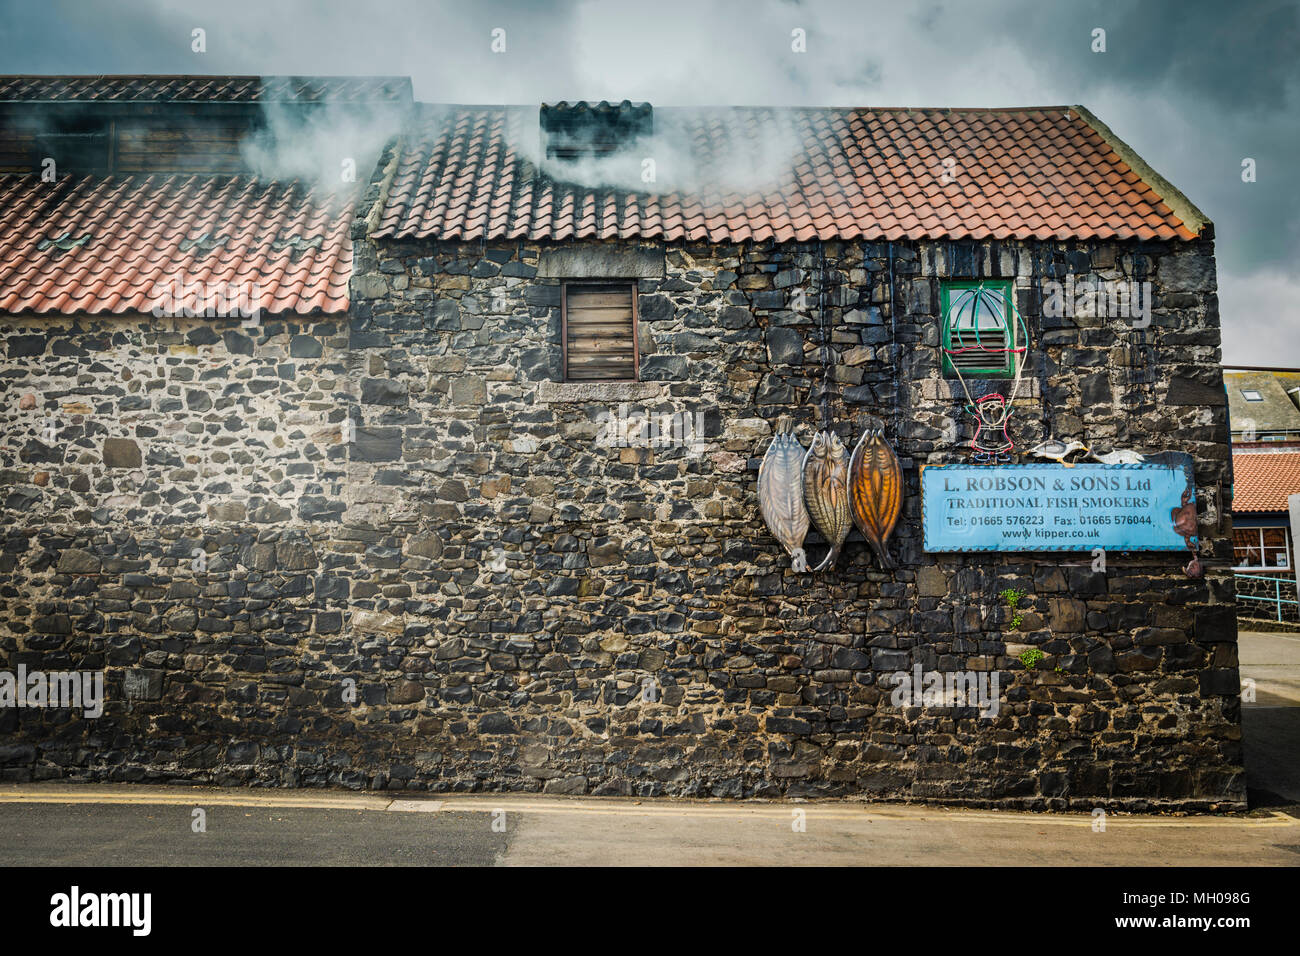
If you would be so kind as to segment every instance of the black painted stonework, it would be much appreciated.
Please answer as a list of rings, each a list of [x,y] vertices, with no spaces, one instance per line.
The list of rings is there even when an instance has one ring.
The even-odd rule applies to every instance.
[[[638,280],[643,398],[597,388],[566,402],[538,397],[559,370],[559,279],[537,277],[541,249],[531,244],[379,242],[358,238],[347,321],[106,318],[0,320],[6,360],[0,460],[0,668],[105,669],[108,701],[98,721],[49,710],[0,710],[0,781],[54,778],[429,790],[761,797],[831,795],[1003,807],[1240,809],[1244,803],[1229,519],[1229,460],[1211,243],[826,243],[826,294],[821,293],[817,245],[668,246],[663,277]],[[1195,462],[1205,580],[1184,577],[1185,554],[1112,554],[1099,574],[1087,553],[924,555],[919,534],[918,466],[963,459],[970,423],[939,369],[938,289],[951,261],[1015,280],[1035,346],[1012,432],[1023,447],[1050,432],[1105,447],[1189,451]],[[824,392],[837,431],[852,442],[867,415],[881,419],[904,464],[909,494],[893,547],[900,569],[882,574],[856,539],[828,574],[796,574],[757,514],[755,466],[778,415],[793,415],[806,444]],[[1037,285],[1070,269],[1102,278],[1151,278],[1158,302],[1149,329],[1090,316],[1043,319]],[[985,720],[972,708],[896,708],[884,679],[912,668],[998,671],[1004,694],[999,714]],[[621,403],[658,412],[710,413],[703,448],[625,447],[598,440]],[[999,591],[1025,589],[1019,630]],[[1030,672],[1016,658],[1031,646],[1047,656]],[[59,419],[55,443],[41,433],[47,415]],[[790,307],[800,289],[812,312]]]

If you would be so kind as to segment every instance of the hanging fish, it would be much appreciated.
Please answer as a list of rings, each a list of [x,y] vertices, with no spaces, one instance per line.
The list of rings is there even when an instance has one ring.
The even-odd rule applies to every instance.
[[[776,432],[760,465],[758,479],[758,496],[760,511],[770,531],[792,557],[792,570],[803,572],[808,570],[803,543],[809,527],[810,519],[803,498],[802,475],[802,462],[805,450],[793,433],[788,419],[784,419],[778,424]]]
[[[804,498],[811,518],[830,546],[829,554],[813,571],[820,571],[833,566],[852,526],[849,507],[848,482],[848,454],[839,437],[828,431],[822,431],[815,435],[811,446],[805,456],[802,469]]]
[[[878,427],[864,432],[855,449],[850,462],[849,494],[850,508],[853,520],[871,546],[882,569],[891,569],[897,566],[888,553],[887,542],[901,513],[903,490],[903,477],[901,463]]]

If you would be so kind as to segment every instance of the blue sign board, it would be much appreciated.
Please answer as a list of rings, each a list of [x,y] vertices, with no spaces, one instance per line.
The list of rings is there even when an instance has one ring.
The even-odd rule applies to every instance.
[[[1195,500],[1189,455],[1166,456],[1171,464],[1102,465],[1098,464],[964,465],[924,466],[921,475],[924,547],[926,552],[1108,550],[1188,550],[1188,541],[1174,529],[1174,510]]]

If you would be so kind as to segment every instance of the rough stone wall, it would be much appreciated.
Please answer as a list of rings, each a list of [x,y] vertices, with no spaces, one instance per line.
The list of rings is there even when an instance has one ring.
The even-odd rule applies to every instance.
[[[925,243],[668,247],[663,277],[639,279],[641,384],[559,386],[560,280],[540,277],[537,245],[373,242],[357,239],[351,315],[317,320],[111,319],[26,318],[2,320],[0,668],[107,669],[108,705],[98,721],[53,710],[0,710],[0,779],[193,780],[274,785],[731,796],[840,795],[1030,807],[1239,807],[1244,801],[1227,492],[1229,457],[1211,244]],[[918,465],[963,459],[970,430],[937,352],[940,277],[1014,276],[1034,344],[1012,431],[1022,446],[1049,432],[1148,451],[1186,450],[1195,457],[1206,578],[1184,577],[1185,554],[1110,555],[1105,573],[1092,572],[1089,553],[924,555],[920,541]],[[757,514],[755,469],[776,416],[793,415],[806,442],[824,396],[835,428],[854,441],[866,414],[881,419],[905,464],[909,491],[894,547],[901,569],[880,573],[856,533],[833,572],[796,575]],[[1066,273],[1153,281],[1157,300],[1150,328],[1090,315],[1044,318],[1037,284]],[[1005,700],[994,719],[966,707],[895,708],[882,677],[917,664],[928,670],[998,670]],[[624,404],[657,412],[704,413],[704,447],[609,447],[604,415]],[[999,591],[1027,590],[1018,631]],[[1015,657],[1027,646],[1048,656],[1028,672]]]

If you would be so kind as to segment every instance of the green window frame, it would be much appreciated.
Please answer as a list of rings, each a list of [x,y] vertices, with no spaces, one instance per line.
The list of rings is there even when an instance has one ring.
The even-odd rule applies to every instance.
[[[941,283],[940,291],[942,324],[943,368],[945,378],[971,377],[1010,378],[1016,375],[1017,348],[1021,347],[1012,298],[1013,293],[1011,280],[949,280]],[[954,353],[947,350],[964,350]]]

